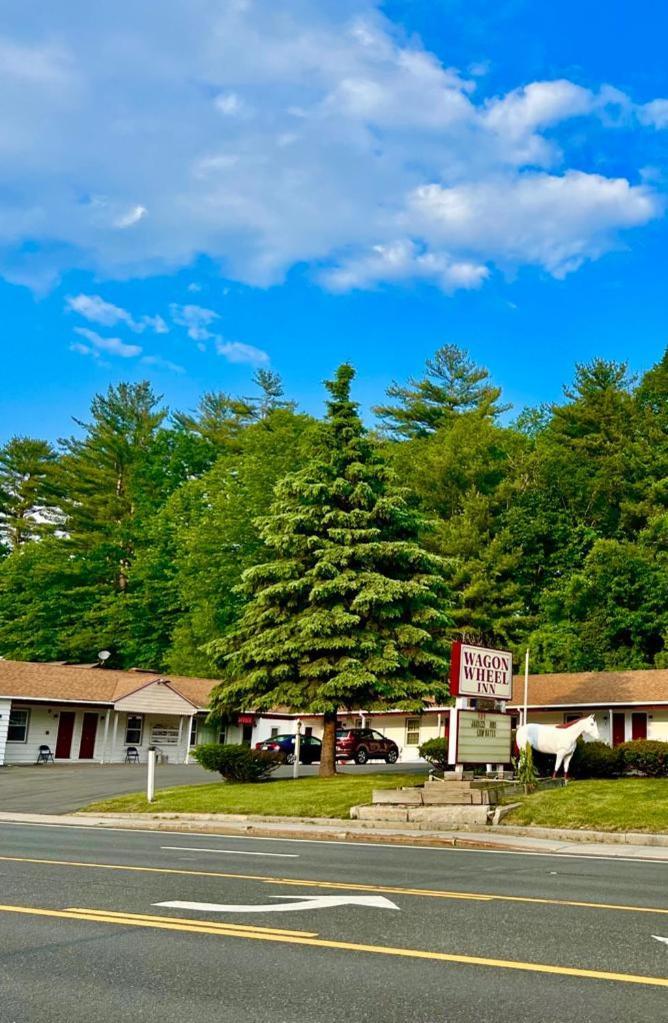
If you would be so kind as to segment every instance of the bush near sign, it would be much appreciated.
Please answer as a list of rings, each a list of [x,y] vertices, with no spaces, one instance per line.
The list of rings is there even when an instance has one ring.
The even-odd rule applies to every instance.
[[[512,696],[512,655],[507,651],[497,650],[474,646],[457,641],[452,643],[450,681],[450,693],[454,696],[482,697],[500,700],[509,700]]]
[[[491,763],[502,764],[509,763],[511,759],[511,719],[509,715],[468,710],[459,710],[458,717],[456,762],[463,764],[476,764]]]

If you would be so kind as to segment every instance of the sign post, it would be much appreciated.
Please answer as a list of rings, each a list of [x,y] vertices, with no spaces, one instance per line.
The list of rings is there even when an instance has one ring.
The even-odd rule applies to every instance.
[[[300,758],[301,746],[301,734],[302,722],[299,718],[296,723],[296,730],[294,748],[293,779],[297,779],[299,776]]]
[[[152,749],[148,751],[147,770],[147,800],[150,804],[154,800],[155,786],[155,775],[156,751]]]

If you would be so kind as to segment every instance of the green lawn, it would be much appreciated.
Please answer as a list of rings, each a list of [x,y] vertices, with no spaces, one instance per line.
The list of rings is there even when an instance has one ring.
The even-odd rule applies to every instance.
[[[86,812],[153,812],[259,814],[267,815],[348,818],[351,805],[371,803],[372,789],[420,785],[426,777],[419,774],[371,774],[359,775],[340,773],[335,778],[326,779],[310,776],[294,780],[276,780],[255,784],[209,784],[158,790],[153,804],[148,804],[143,793],[136,793],[95,803],[85,808]]]
[[[629,778],[614,780],[592,780],[571,782],[564,788],[547,790],[524,797],[522,806],[504,818],[503,825],[532,825],[548,827],[615,831],[668,832],[668,779]]]

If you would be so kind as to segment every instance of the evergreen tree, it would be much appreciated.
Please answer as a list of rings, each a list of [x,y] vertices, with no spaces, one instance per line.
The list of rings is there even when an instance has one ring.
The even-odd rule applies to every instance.
[[[449,621],[443,609],[446,599],[442,561],[421,547],[422,517],[410,508],[363,426],[350,395],[353,367],[342,365],[328,387],[326,443],[303,471],[288,476],[276,486],[274,503],[259,528],[270,559],[244,572],[242,590],[248,602],[238,626],[231,635],[211,644],[209,650],[223,668],[225,681],[212,693],[212,713],[252,706],[260,710],[279,704],[325,714],[321,771],[323,777],[335,773],[335,738],[337,709],[377,706],[419,709],[428,697],[444,695],[447,666],[443,635]]]
[[[58,496],[54,471],[58,454],[48,442],[28,437],[14,436],[0,450],[0,540],[4,540],[11,550],[52,530],[58,518],[57,506]]]
[[[421,380],[409,379],[407,386],[401,386],[394,381],[387,390],[388,397],[398,400],[398,404],[377,406],[373,409],[393,437],[409,438],[429,435],[461,413],[474,411],[481,417],[494,418],[509,407],[499,405],[501,390],[490,383],[488,370],[478,366],[468,357],[468,353],[454,345],[445,345],[438,349],[433,357],[426,361],[427,375]]]
[[[95,549],[102,553],[109,566],[110,579],[119,591],[126,590],[139,522],[157,508],[166,495],[166,476],[158,442],[158,430],[167,413],[158,407],[160,399],[154,394],[147,382],[137,384],[121,384],[94,398],[91,407],[91,423],[76,420],[85,436],[63,441],[64,454],[59,464],[67,533],[75,548],[84,551]]]
[[[284,388],[280,375],[272,371],[260,368],[253,374],[253,381],[260,390],[260,395],[245,399],[253,410],[254,419],[264,420],[273,412],[280,410],[294,411],[296,406],[294,402],[286,400],[284,396]]]

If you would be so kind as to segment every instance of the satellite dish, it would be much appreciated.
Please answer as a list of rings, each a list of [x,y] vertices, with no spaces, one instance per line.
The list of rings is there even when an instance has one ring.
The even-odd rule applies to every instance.
[[[99,651],[97,656],[99,661],[105,662],[109,659],[111,655],[110,651],[106,650],[101,650],[103,651]]]

